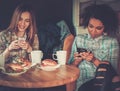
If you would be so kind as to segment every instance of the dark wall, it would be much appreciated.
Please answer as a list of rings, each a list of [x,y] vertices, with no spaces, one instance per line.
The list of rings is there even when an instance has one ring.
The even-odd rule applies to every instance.
[[[73,29],[72,18],[72,0],[0,0],[0,29],[4,29],[8,27],[9,24],[14,10],[18,4],[23,3],[27,3],[25,2],[32,4],[36,14],[37,25],[38,27],[42,24],[45,24],[49,22],[56,22],[60,20],[65,20],[68,25],[73,33],[72,27]]]

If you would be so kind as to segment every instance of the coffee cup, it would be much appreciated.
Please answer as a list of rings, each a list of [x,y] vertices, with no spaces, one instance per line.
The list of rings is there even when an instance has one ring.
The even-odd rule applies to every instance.
[[[63,65],[67,64],[66,63],[66,61],[67,51],[61,50],[59,51],[58,51],[52,55],[52,57],[53,59],[58,61],[58,64]]]
[[[40,64],[43,57],[43,52],[40,50],[35,50],[31,52],[31,57],[32,65],[38,64],[39,63]]]
[[[0,69],[4,70],[4,66],[5,62],[4,55],[2,54],[0,54]]]

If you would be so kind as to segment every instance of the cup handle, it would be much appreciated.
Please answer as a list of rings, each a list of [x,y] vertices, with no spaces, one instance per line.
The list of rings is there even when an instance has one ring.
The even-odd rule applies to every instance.
[[[4,67],[0,67],[1,70],[5,72],[5,68]]]
[[[52,54],[52,58],[55,60],[57,60],[57,55],[56,54]],[[56,59],[55,57],[56,55]]]

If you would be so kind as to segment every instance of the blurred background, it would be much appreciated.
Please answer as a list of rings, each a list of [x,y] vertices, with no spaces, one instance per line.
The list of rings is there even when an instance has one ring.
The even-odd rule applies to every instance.
[[[65,20],[70,29],[70,31],[74,34],[82,33],[86,33],[86,31],[82,31],[80,24],[80,18],[81,14],[86,6],[87,6],[94,3],[97,4],[104,4],[102,3],[109,4],[116,12],[120,11],[120,0],[0,0],[0,30],[7,28],[11,20],[13,12],[18,4],[23,3],[28,3],[32,4],[33,7],[35,11],[36,15],[37,25],[38,27],[43,24],[46,24],[50,22],[55,23],[60,21],[61,20]]]
[[[86,6],[90,5],[91,4],[107,4],[112,7],[115,11],[116,13],[120,12],[120,0],[73,0],[73,22],[76,32],[76,34],[87,33],[87,30],[83,29],[84,28],[80,26],[81,20],[81,14]]]
[[[61,20],[65,20],[69,27],[71,31],[72,32],[73,32],[72,15],[72,5],[73,0],[0,0],[0,28],[1,30],[7,28],[11,20],[13,12],[17,5],[21,3],[28,3],[32,4],[33,7],[35,11],[36,15],[37,24],[38,28],[41,24],[45,24],[49,22],[53,22],[53,23],[57,22]]]

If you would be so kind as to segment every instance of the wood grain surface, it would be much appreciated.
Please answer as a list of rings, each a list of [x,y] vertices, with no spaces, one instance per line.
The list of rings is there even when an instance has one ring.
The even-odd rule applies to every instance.
[[[0,74],[0,85],[3,86],[15,87],[24,88],[40,88],[51,87],[63,85],[67,84],[66,85],[67,89],[71,88],[71,84],[75,84],[75,82],[79,76],[79,72],[80,72],[78,68],[68,65],[64,65],[62,66],[61,66],[55,70],[53,71],[45,71],[38,68],[32,67],[34,68],[30,68],[27,72],[17,76],[12,76],[4,74]]]

